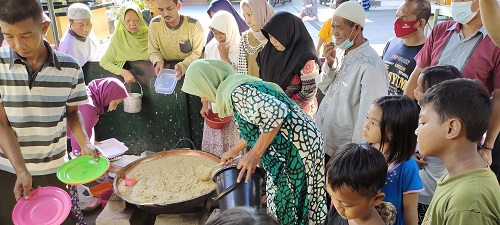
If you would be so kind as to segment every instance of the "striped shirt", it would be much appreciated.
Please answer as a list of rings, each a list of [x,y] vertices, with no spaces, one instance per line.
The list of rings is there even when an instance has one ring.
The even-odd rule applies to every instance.
[[[66,158],[66,106],[75,106],[87,103],[87,96],[84,82],[83,73],[76,60],[70,56],[51,49],[46,41],[45,45],[49,51],[48,61],[38,71],[34,71],[27,64],[25,60],[7,46],[0,48],[0,100],[3,104],[7,117],[20,145],[22,154],[28,169],[32,175],[43,175],[56,173],[58,167],[64,163]],[[14,169],[5,154],[0,150],[0,169],[14,174]]]

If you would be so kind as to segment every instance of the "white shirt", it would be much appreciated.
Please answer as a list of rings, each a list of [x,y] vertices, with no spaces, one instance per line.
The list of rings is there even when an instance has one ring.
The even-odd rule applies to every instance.
[[[77,61],[80,67],[84,67],[82,66],[89,61],[99,61],[102,55],[101,48],[102,50],[100,43],[94,33],[92,31],[90,34],[84,41],[79,40],[70,33],[69,34],[69,29],[64,35],[61,40],[60,44],[58,48],[59,51],[65,53],[74,57]]]

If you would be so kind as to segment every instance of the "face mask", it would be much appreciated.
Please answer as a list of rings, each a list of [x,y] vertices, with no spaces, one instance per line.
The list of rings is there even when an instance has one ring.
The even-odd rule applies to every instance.
[[[412,34],[418,30],[417,28],[414,28],[414,25],[419,22],[419,20],[411,21],[405,21],[401,19],[397,18],[394,24],[394,28],[396,36],[397,37],[399,38],[407,36],[411,34]]]
[[[472,12],[471,7],[474,1],[469,1],[467,2],[452,2],[451,5],[451,11],[453,19],[457,22],[462,24],[466,24],[476,16],[477,12]]]
[[[354,40],[357,36],[357,33],[356,35],[353,39],[352,42],[349,38],[345,40],[345,41],[338,45],[336,45],[336,40],[335,36],[332,37],[333,41],[333,42],[336,46],[336,47],[340,49],[345,50],[353,46],[354,42]],[[349,37],[351,36],[353,31],[354,31],[354,26],[353,29],[352,29],[350,34]]]

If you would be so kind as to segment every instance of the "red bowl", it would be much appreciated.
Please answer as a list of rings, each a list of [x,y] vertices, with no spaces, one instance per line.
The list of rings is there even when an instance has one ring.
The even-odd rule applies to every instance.
[[[209,110],[205,118],[208,126],[213,129],[222,129],[231,121],[232,117],[232,116],[225,117],[223,118],[219,118],[218,114],[213,112],[212,110]]]
[[[113,193],[113,189],[109,189],[104,191],[99,195],[99,199],[101,203],[101,206],[104,208],[107,204],[109,199]]]

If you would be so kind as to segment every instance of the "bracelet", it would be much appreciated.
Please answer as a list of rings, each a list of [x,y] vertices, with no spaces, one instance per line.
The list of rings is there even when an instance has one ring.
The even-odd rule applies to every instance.
[[[483,146],[485,145],[479,144],[479,147],[482,148],[489,150],[493,150],[493,147],[491,148]]]

